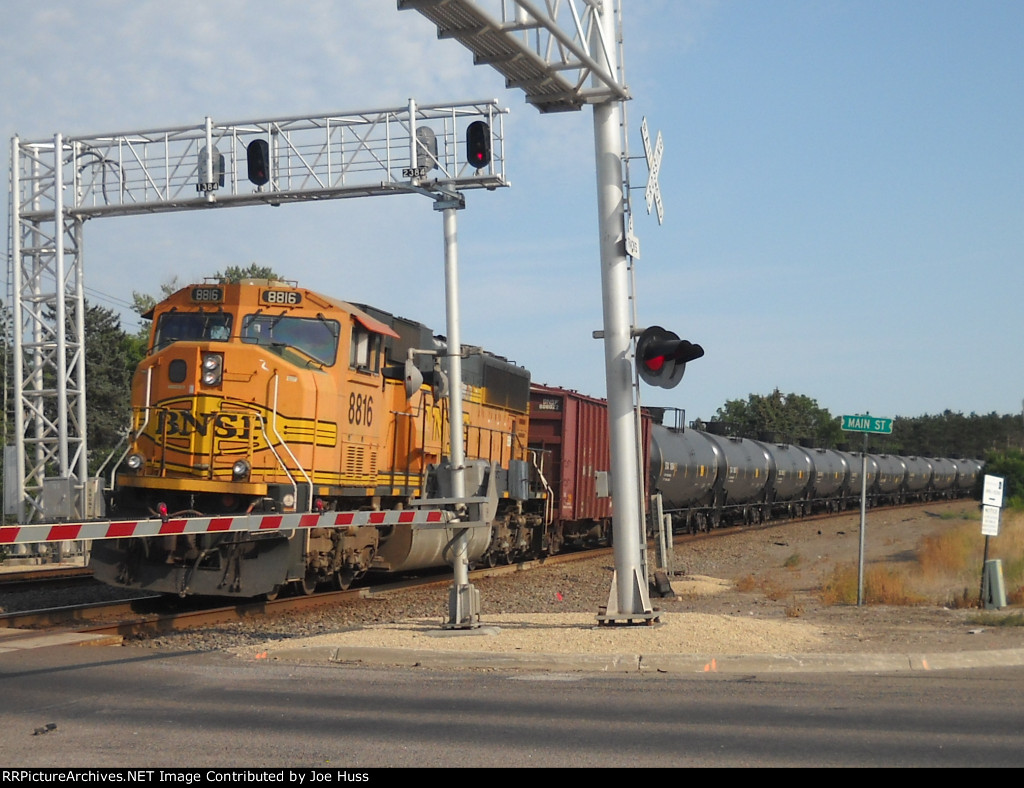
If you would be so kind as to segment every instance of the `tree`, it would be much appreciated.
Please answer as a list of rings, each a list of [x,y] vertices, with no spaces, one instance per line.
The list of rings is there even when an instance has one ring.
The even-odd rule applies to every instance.
[[[833,446],[840,441],[842,434],[837,420],[833,418],[827,409],[821,408],[815,400],[809,397],[792,393],[783,395],[778,388],[769,395],[750,394],[747,400],[729,400],[716,413],[716,420],[724,423],[732,435],[784,442],[810,442],[822,446]]]
[[[1024,454],[1019,450],[1011,449],[1004,451],[995,451],[988,454],[985,459],[984,475],[998,476],[1004,478],[1004,507],[1024,508]],[[980,498],[981,486],[984,481],[983,477],[979,479],[977,493]]]
[[[283,278],[268,266],[261,266],[254,262],[245,268],[238,266],[229,266],[225,268],[223,273],[217,272],[214,276],[223,282],[234,284],[246,279],[273,280],[279,280]]]
[[[86,402],[87,416],[86,436],[89,449],[90,475],[117,448],[131,422],[130,389],[133,372],[143,358],[145,344],[140,345],[136,337],[122,330],[119,316],[111,310],[103,307],[87,305],[85,315]]]

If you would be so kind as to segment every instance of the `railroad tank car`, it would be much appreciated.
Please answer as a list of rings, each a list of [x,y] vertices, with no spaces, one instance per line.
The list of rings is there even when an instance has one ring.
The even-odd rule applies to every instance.
[[[808,496],[814,474],[813,461],[809,452],[803,448],[792,444],[775,443],[766,445],[772,462],[772,469],[769,485],[770,492],[768,497],[771,510],[770,514],[783,513],[790,516],[803,514],[809,507]]]
[[[947,498],[951,496],[956,482],[958,470],[954,460],[946,458],[931,458],[932,468],[931,497],[936,498]]]
[[[723,453],[718,444],[708,439],[707,433],[694,429],[676,430],[655,423],[652,428],[649,475],[651,490],[661,494],[665,511],[671,513],[678,526],[689,532],[705,531],[709,524],[708,519],[713,511],[714,491],[724,482],[718,478],[724,468]]]
[[[933,465],[927,458],[916,456],[904,458],[907,468],[905,487],[907,500],[924,500],[928,493],[932,481]]]
[[[906,478],[907,468],[905,461],[901,458],[893,455],[882,454],[884,455],[871,455],[878,467],[878,472],[872,492],[881,501],[894,504],[899,503]]]
[[[443,346],[424,325],[374,309],[345,303],[287,282],[251,280],[235,284],[207,283],[182,288],[153,308],[149,351],[133,377],[131,445],[119,467],[108,508],[114,518],[405,508],[440,484],[447,466],[449,426],[444,380],[435,362]],[[325,581],[345,586],[372,569],[401,571],[437,565],[452,536],[443,529],[360,528],[318,529],[291,537],[256,533],[115,540],[95,544],[90,561],[97,577],[113,584],[168,593],[237,596],[272,595],[289,582],[308,594]],[[479,560],[511,527],[543,528],[543,519],[529,511],[541,503],[509,481],[528,476],[529,372],[499,357],[479,353],[465,358],[462,383],[451,388],[462,395],[469,496],[492,481],[501,503],[494,530],[472,529],[470,559]],[[410,359],[422,368],[425,384],[407,395],[404,363]]]
[[[954,486],[954,493],[961,493],[964,491],[972,491],[982,474],[982,470],[983,464],[978,460],[967,458],[963,458],[954,461],[957,472],[957,476]]]
[[[833,449],[816,448],[809,451],[813,466],[813,478],[810,494],[811,510],[826,511],[837,511],[841,506],[842,500],[840,495],[849,474],[849,461],[845,455]]]

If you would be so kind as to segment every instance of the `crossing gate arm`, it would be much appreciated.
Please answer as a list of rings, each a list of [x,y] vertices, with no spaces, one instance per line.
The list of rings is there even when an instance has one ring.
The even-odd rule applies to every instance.
[[[0,547],[7,545],[70,541],[169,536],[187,534],[262,533],[289,532],[305,529],[356,526],[380,526],[407,525],[413,527],[442,527],[452,519],[452,512],[433,510],[403,510],[257,515],[156,519],[129,521],[105,521],[2,526],[0,530]]]

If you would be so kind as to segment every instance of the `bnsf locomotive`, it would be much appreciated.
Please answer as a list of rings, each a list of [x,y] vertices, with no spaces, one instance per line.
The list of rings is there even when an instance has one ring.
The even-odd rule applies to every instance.
[[[438,360],[449,350],[426,326],[368,306],[345,303],[285,282],[252,280],[235,284],[207,283],[185,287],[153,308],[149,352],[132,380],[132,438],[110,491],[108,514],[115,519],[305,512],[393,512],[451,496],[449,397],[462,395],[464,420],[454,431],[464,441],[466,494],[495,501],[488,526],[468,529],[471,563],[509,562],[574,546],[609,543],[611,537],[610,454],[605,402],[560,388],[533,384],[526,369],[479,350],[463,358],[461,383],[446,381]],[[272,596],[287,585],[309,594],[321,583],[343,588],[368,572],[407,572],[450,564],[453,529],[406,522],[385,525],[383,516],[377,522],[279,532],[241,531],[93,541],[90,563],[97,578],[111,584],[179,595]],[[676,530],[695,530],[845,508],[860,500],[861,458],[855,454],[718,436],[696,429],[670,429],[642,413],[643,474],[662,499]],[[898,502],[970,494],[981,468],[978,462],[871,456],[867,478],[870,502]]]
[[[445,347],[425,326],[372,308],[345,303],[282,281],[190,285],[154,307],[149,353],[133,377],[131,445],[118,470],[107,512],[115,519],[197,515],[403,509],[424,496],[441,496],[450,435],[445,381],[435,360]],[[90,559],[96,576],[111,583],[165,592],[249,596],[274,593],[289,582],[309,593],[325,581],[344,587],[369,570],[406,571],[444,562],[451,534],[442,529],[401,529],[365,525],[311,531],[291,536],[251,533],[177,536],[95,542]],[[478,353],[463,360],[463,383],[451,387],[463,397],[464,422],[455,432],[465,440],[467,494],[490,487],[500,500],[492,528],[471,531],[470,559],[510,560],[545,548],[544,490],[531,487],[528,441],[529,372],[496,356]],[[408,395],[405,383],[405,361],[420,365],[424,384]]]

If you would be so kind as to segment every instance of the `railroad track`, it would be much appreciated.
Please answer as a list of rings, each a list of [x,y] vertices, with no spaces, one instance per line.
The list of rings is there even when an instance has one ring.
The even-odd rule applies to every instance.
[[[97,635],[116,635],[125,638],[147,638],[169,633],[240,622],[258,617],[297,613],[320,607],[345,605],[410,589],[447,588],[452,582],[452,573],[440,573],[432,576],[414,578],[340,591],[328,591],[306,596],[287,596],[272,600],[251,600],[229,605],[208,606],[191,599],[181,600],[155,596],[146,596],[112,602],[72,605],[0,614],[0,645],[3,638],[3,627],[25,638],[27,629],[43,637],[58,631]],[[528,571],[534,571],[568,562],[608,558],[615,554],[612,547],[560,554],[535,560],[475,569],[470,572],[470,581]],[[734,533],[755,531],[783,525],[787,521],[776,520],[754,525],[735,526],[694,534],[673,535],[673,545],[678,545],[710,539],[727,538]],[[853,512],[817,515],[801,518],[801,522],[824,521]],[[877,513],[893,509],[907,510],[903,507],[878,507],[870,511]],[[934,504],[921,504],[921,509]]]

